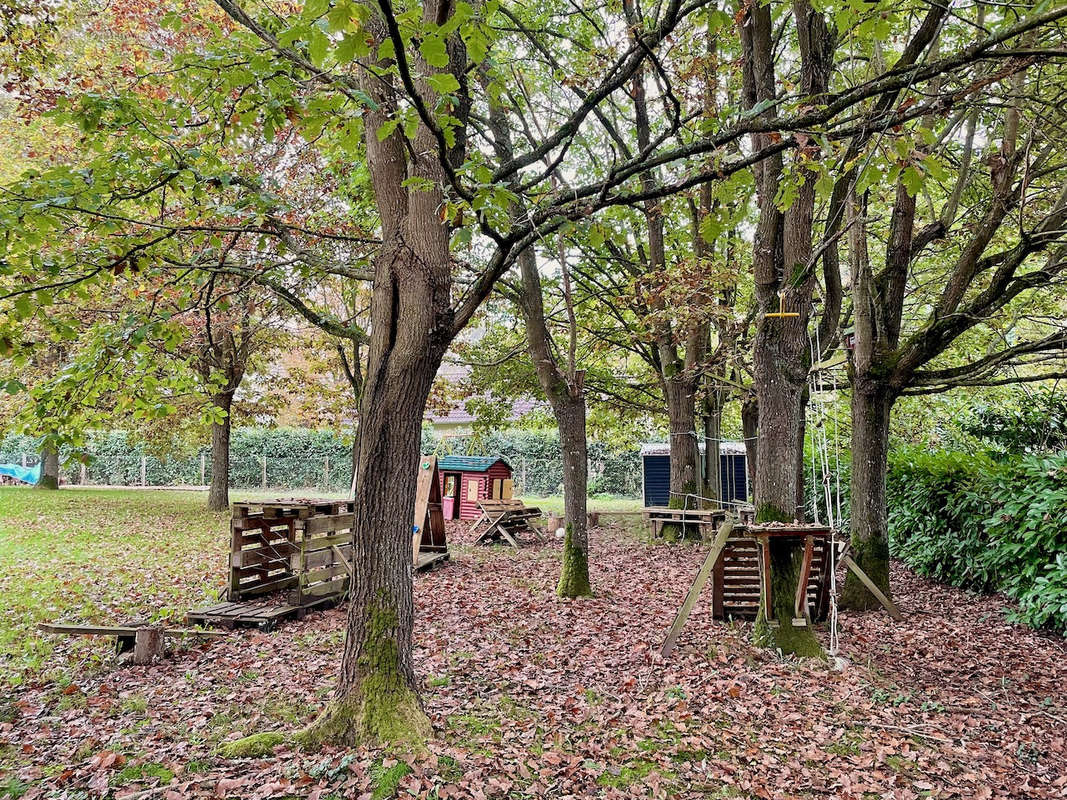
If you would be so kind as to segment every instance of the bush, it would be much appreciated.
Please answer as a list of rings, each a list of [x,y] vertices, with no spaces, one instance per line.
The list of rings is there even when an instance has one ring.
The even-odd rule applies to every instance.
[[[957,586],[984,592],[999,590],[1019,604],[1011,616],[1015,621],[1067,633],[1067,538],[1062,525],[1067,516],[1067,452],[1052,456],[1028,456],[998,463],[983,455],[905,450],[891,455],[888,485],[890,543],[893,554],[917,572]]]

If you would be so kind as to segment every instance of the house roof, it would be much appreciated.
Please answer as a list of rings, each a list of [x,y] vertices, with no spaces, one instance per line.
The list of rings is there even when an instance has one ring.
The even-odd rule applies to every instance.
[[[451,455],[442,457],[438,461],[439,470],[470,472],[487,472],[495,463],[502,462],[507,465],[505,460],[497,456],[480,457],[468,456],[458,456]]]
[[[661,456],[670,454],[670,445],[666,443],[646,443],[641,446],[640,456]],[[720,455],[743,455],[746,453],[744,442],[722,440],[719,444]],[[699,442],[699,448],[702,452],[705,448],[703,442]]]
[[[447,413],[428,413],[426,417],[432,424],[471,424],[476,420],[476,416],[466,410],[465,402],[452,407]],[[545,403],[529,399],[518,399],[513,402],[510,413],[507,419],[511,422],[516,421],[533,410],[547,407]]]

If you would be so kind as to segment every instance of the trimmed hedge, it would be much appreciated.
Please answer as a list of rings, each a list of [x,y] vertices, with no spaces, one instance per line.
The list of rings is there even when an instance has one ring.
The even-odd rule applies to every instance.
[[[891,454],[888,484],[889,525],[891,552],[917,572],[957,586],[983,592],[1000,591],[1019,605],[1010,615],[1013,620],[1067,634],[1067,453],[1027,456],[1008,461],[995,461],[981,454],[908,450]]]

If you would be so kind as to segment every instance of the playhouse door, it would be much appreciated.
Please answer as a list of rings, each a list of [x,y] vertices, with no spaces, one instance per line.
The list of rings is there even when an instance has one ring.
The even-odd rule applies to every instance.
[[[442,495],[442,505],[443,515],[445,519],[453,519],[457,518],[458,504],[457,500],[458,496],[459,485],[458,476],[454,474],[444,474],[444,485]]]

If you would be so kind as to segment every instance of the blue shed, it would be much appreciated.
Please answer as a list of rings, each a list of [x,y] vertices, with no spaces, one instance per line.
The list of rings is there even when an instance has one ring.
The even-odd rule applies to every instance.
[[[643,472],[643,502],[645,507],[665,507],[669,505],[670,498],[669,483],[669,444],[644,444],[641,449]],[[748,487],[746,457],[744,443],[723,440],[720,444],[720,464],[721,496],[725,501],[744,502],[748,501]],[[702,444],[700,448],[702,455],[704,448]]]

